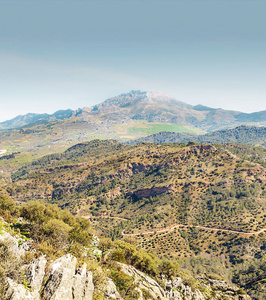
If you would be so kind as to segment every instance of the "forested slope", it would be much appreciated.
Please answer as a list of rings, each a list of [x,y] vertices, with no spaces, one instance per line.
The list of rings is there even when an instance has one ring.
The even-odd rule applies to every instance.
[[[201,135],[197,135],[189,133],[162,132],[152,135],[135,140],[128,143],[131,144],[135,144],[143,142],[148,143],[179,143],[184,142],[186,143],[190,141],[201,143],[238,143],[251,145],[256,146],[266,146],[266,127],[240,126],[235,128],[216,131],[209,133]]]
[[[222,144],[208,145],[191,143],[171,144],[140,144],[132,146],[119,143],[111,140],[107,141],[97,140],[79,144],[62,153],[45,156],[16,169],[16,160],[19,156],[8,159],[8,163],[15,164],[11,175],[12,183],[1,184],[1,192],[10,196],[20,204],[34,199],[56,204],[90,220],[97,233],[115,239],[129,239],[144,250],[172,260],[190,264],[194,258],[220,261],[232,273],[237,268],[234,281],[249,289],[262,282],[263,271],[256,258],[265,256],[265,240],[266,215],[265,211],[266,195],[265,149],[237,144]],[[248,262],[255,269],[250,282],[246,274],[253,274],[241,266]],[[257,271],[262,275],[257,277]],[[263,286],[259,290],[263,290]]]

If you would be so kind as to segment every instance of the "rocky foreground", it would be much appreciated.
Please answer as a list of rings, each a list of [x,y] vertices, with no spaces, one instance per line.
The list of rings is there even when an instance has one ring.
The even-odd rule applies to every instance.
[[[89,300],[94,299],[124,299],[120,294],[118,289],[112,279],[107,276],[101,285],[95,290],[93,280],[93,272],[87,270],[87,264],[78,265],[77,260],[72,254],[67,254],[53,261],[47,261],[46,256],[41,256],[33,260],[28,264],[21,267],[20,271],[23,279],[21,284],[10,278],[0,278],[6,281],[6,286],[3,300],[71,300],[76,299],[80,300],[84,299]],[[193,289],[188,285],[183,282],[182,278],[178,277],[168,280],[162,276],[161,285],[153,279],[132,266],[114,261],[120,271],[134,279],[135,293],[134,299],[142,300],[146,299],[177,300],[231,299],[247,300],[251,298],[243,293],[237,286],[229,286],[226,282],[204,278],[198,280],[199,283],[198,288]],[[7,245],[14,254],[18,258],[24,254],[28,247],[27,243],[22,243],[15,237],[6,232],[0,233],[0,245]],[[98,294],[103,295],[99,298]]]

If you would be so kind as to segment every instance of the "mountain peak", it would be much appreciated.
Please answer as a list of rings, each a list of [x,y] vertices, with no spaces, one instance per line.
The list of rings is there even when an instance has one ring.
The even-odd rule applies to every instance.
[[[122,108],[131,107],[136,105],[140,103],[147,104],[163,104],[161,103],[168,104],[175,104],[181,106],[185,106],[189,107],[191,106],[183,102],[179,101],[172,97],[167,95],[164,93],[156,91],[149,91],[133,90],[129,92],[121,94],[117,96],[110,98],[109,98],[102,103],[98,105],[94,106],[93,110],[95,111],[104,109],[113,110],[116,108]]]

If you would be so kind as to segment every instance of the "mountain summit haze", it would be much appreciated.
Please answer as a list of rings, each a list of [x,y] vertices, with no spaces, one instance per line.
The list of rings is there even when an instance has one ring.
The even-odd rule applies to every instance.
[[[37,114],[31,113],[0,123],[0,129],[8,129],[21,127],[32,124],[39,121],[54,121],[65,120],[77,117],[83,121],[87,121],[91,118],[98,118],[107,121],[108,119],[114,121],[118,124],[136,120],[146,121],[150,123],[164,123],[190,126],[192,128],[207,132],[236,126],[241,124],[266,125],[266,111],[262,111],[253,113],[244,113],[237,111],[225,110],[221,108],[213,108],[201,105],[192,106],[160,92],[132,90],[134,91],[109,98],[103,102],[92,107],[86,107],[75,111],[70,109],[57,111],[53,114]]]
[[[136,90],[113,97],[109,98],[101,103],[90,107],[86,107],[75,110],[60,110],[51,115],[47,114],[33,114],[31,113],[0,123],[0,147],[12,147],[18,151],[25,148],[38,148],[40,149],[49,147],[56,148],[60,145],[64,147],[70,146],[76,142],[97,139],[113,139],[124,142],[145,138],[150,135],[157,134],[161,132],[170,132],[181,135],[183,140],[205,140],[200,138],[193,138],[196,136],[217,131],[231,129],[241,125],[250,126],[262,126],[266,125],[266,115],[265,111],[249,114],[236,111],[225,110],[221,108],[212,108],[200,105],[194,106],[187,104],[161,92],[143,91]],[[252,135],[248,126],[247,129],[250,133],[245,132],[245,137],[236,138],[236,141],[245,141],[249,144],[257,144],[253,138],[245,138]],[[259,141],[258,133],[264,131],[256,131],[256,141]],[[264,137],[262,137],[260,145],[264,143]],[[211,141],[212,137],[207,139]],[[244,134],[243,130],[240,134]]]

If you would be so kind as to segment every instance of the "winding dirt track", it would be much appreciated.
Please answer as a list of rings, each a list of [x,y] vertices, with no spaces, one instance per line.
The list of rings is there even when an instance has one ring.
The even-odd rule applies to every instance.
[[[244,235],[246,236],[257,235],[266,231],[266,227],[263,228],[258,231],[252,232],[246,232],[234,230],[217,228],[209,227],[198,225],[192,225],[174,224],[174,225],[164,228],[159,229],[155,229],[151,231],[146,231],[135,233],[124,233],[124,229],[122,232],[122,235],[127,236],[136,236],[149,234],[162,233],[166,233],[171,231],[175,229],[176,228],[183,228],[194,227],[200,229],[212,231],[218,231]],[[93,217],[96,218],[103,218],[116,219],[126,221],[130,221],[130,219],[123,218],[119,217],[103,216],[100,216],[98,217]],[[84,218],[89,219],[92,217],[85,216]]]
[[[200,229],[214,231],[218,231],[231,233],[249,236],[253,235],[257,235],[266,231],[266,227],[259,230],[260,231],[252,232],[244,232],[235,230],[225,229],[215,228],[197,225],[196,226],[190,225],[176,224],[170,227],[167,227],[163,229],[156,229],[152,231],[147,231],[135,233],[124,233],[124,231],[122,231],[122,235],[127,236],[137,236],[145,234],[151,234],[160,233],[169,232],[175,229],[175,228],[194,227]]]

